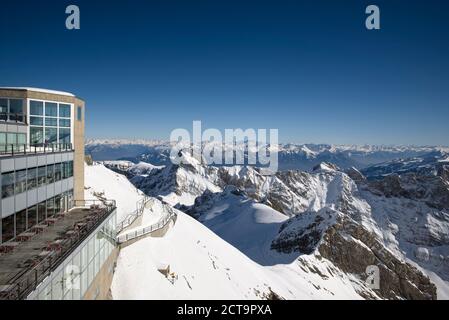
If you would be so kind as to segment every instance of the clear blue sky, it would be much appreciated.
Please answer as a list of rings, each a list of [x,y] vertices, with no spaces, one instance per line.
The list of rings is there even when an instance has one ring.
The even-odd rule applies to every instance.
[[[420,1],[282,1],[246,0],[138,1],[19,1],[2,2],[0,25],[0,86],[35,86],[73,92],[87,101],[87,137],[156,138],[167,139],[171,130],[178,127],[191,128],[192,120],[203,120],[203,127],[230,128],[278,128],[283,142],[309,142],[373,144],[449,144],[449,0]],[[81,31],[65,30],[65,7],[71,3],[79,5],[81,12]],[[381,9],[381,31],[365,30],[365,7],[376,3]]]

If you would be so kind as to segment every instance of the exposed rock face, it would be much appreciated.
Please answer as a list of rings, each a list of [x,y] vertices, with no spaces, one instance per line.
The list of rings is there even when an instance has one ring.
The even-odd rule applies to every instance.
[[[449,165],[442,165],[438,172],[438,176],[440,176],[447,184],[449,181]]]
[[[271,248],[276,251],[288,254],[295,252],[306,254],[310,254],[314,252],[324,233],[335,221],[337,213],[334,210],[326,208],[321,210],[318,212],[307,212],[290,219],[281,226],[278,236],[271,242]]]
[[[344,272],[355,274],[361,277],[366,277],[366,271],[368,266],[373,265],[377,266],[380,272],[379,276],[380,286],[378,293],[382,298],[389,299],[413,299],[411,300],[434,299],[438,298],[435,285],[420,271],[411,265],[400,260],[385,248],[383,244],[379,242],[373,234],[369,232],[361,226],[347,219],[343,218],[325,232],[323,239],[318,248],[319,253],[325,258],[331,261]]]
[[[152,169],[147,176],[135,176],[130,179],[133,184],[140,189],[144,191],[147,195],[155,197],[173,194],[180,196],[187,195],[194,198],[200,195],[207,190],[214,192],[218,192],[222,189],[213,183],[214,178],[218,169],[214,167],[205,166],[201,162],[185,153],[185,156],[180,164],[170,164],[165,167]]]
[[[380,288],[374,291],[382,298],[389,299],[436,299],[436,288],[424,274],[410,264],[400,260],[383,245],[375,234],[369,231],[346,215],[331,209],[324,209],[314,214],[309,212],[291,219],[282,226],[278,236],[272,243],[272,249],[280,252],[287,253],[297,252],[303,254],[316,254],[330,261],[343,272],[353,274],[362,279],[367,277],[366,271],[368,266],[378,266],[380,273]],[[366,298],[373,298],[366,290],[360,290],[360,294],[365,295]]]
[[[367,180],[365,176],[357,169],[353,167],[350,168],[346,170],[346,174],[354,181],[357,183],[361,182],[365,182]]]
[[[414,173],[408,173],[403,175],[391,174],[380,180],[375,180],[368,183],[369,187],[375,192],[378,191],[387,197],[399,197],[417,200],[425,201],[428,206],[436,208],[440,210],[445,209],[449,209],[449,187],[448,181],[446,178],[447,172],[446,168],[440,172],[442,176],[421,176]]]

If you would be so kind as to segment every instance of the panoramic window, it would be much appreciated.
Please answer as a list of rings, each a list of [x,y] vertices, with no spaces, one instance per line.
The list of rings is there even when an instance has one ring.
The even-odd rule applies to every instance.
[[[46,102],[45,105],[45,116],[56,117],[57,117],[57,104],[55,103],[50,102]]]
[[[33,145],[42,145],[44,142],[43,132],[44,132],[42,127],[30,127],[30,144]]]
[[[7,134],[4,132],[0,132],[0,146],[6,145],[7,143]],[[2,149],[3,151],[3,148]]]
[[[38,221],[39,223],[46,219],[46,201],[43,201],[38,204]]]
[[[14,238],[15,237],[14,226],[15,222],[15,218],[14,215],[11,215],[1,220],[2,230],[2,242],[5,242],[10,240]]]
[[[69,162],[65,162],[63,163],[62,164],[62,169],[63,179],[65,179],[69,178]]]
[[[10,120],[13,121],[22,122],[24,121],[23,104],[23,100],[17,99],[10,99],[9,102],[10,105],[9,106]]]
[[[46,183],[46,178],[47,174],[46,171],[46,167],[44,166],[40,166],[42,167],[38,167],[38,185],[39,187],[45,185]]]
[[[62,211],[63,207],[62,203],[63,201],[63,196],[60,194],[55,196],[55,213],[58,213]]]
[[[37,187],[37,168],[29,168],[27,171],[27,190],[31,190]]]
[[[18,145],[22,145],[26,144],[26,134],[18,133],[17,136],[17,143]]]
[[[71,143],[71,135],[70,131],[71,123],[71,104],[48,102],[30,101],[30,145],[66,143]]]
[[[78,121],[82,121],[82,109],[79,105],[77,108],[77,119]]]
[[[17,143],[17,134],[15,133],[7,133],[7,144],[9,144],[16,145]]]
[[[14,195],[14,182],[15,176],[14,172],[11,172],[7,173],[3,173],[2,176],[2,182],[1,180],[2,186],[2,198],[6,198]]]
[[[45,142],[46,144],[50,144],[57,143],[57,129],[55,128],[46,127],[45,130]]]
[[[60,181],[62,178],[61,165],[60,163],[56,163],[54,168],[55,172],[55,182]]]
[[[41,117],[36,117],[30,116],[30,125],[43,126],[44,122],[43,124],[43,118]]]
[[[45,121],[45,126],[52,126],[56,127],[57,125],[57,118],[47,118],[46,116]]]
[[[70,129],[65,129],[61,128],[60,130],[59,128],[59,139],[60,143],[67,143],[67,144],[71,142],[71,136]]]
[[[62,127],[69,127],[71,126],[70,119],[59,119],[59,126]]]
[[[26,223],[27,218],[27,214],[26,209],[25,210],[21,210],[21,211],[16,213],[16,236],[22,233],[27,230],[27,221]]]
[[[32,101],[34,100],[30,101],[30,115],[44,116],[43,115],[43,102],[39,101]]]
[[[28,224],[28,228],[30,228],[35,225],[37,224],[37,206],[33,206],[29,208],[28,207],[27,214]]]
[[[49,184],[54,182],[54,165],[47,165],[47,183]]]
[[[19,194],[26,191],[26,187],[27,181],[26,183],[27,174],[26,170],[20,170],[15,172],[16,179],[15,184],[15,194]]]
[[[64,104],[59,104],[59,117],[68,118],[70,118],[71,114],[70,113],[70,105]]]
[[[0,99],[0,120],[6,121],[8,116],[8,100],[6,99]]]
[[[72,177],[73,175],[73,161],[70,161],[66,164],[68,164],[68,177]]]
[[[24,122],[25,119],[23,109],[23,100],[21,99],[6,99],[2,98],[4,99],[0,99],[0,120],[6,121],[17,122]]]
[[[38,204],[22,210],[5,218],[1,222],[2,236],[0,243],[11,240],[27,230],[51,216],[64,210],[64,203],[74,191],[68,191],[61,194],[59,194]]]
[[[15,194],[19,194],[32,189],[63,179],[66,179],[73,176],[73,160],[68,162],[58,163],[45,166],[30,168],[2,174],[2,198],[6,198],[14,195]]]
[[[23,146],[26,142],[26,134],[24,133],[12,133],[0,132],[0,151],[10,150],[11,149],[11,145],[13,145],[18,146],[16,145]],[[6,150],[5,146],[7,146]]]
[[[47,217],[49,217],[53,216],[55,212],[54,199],[55,198],[51,198],[47,200]]]

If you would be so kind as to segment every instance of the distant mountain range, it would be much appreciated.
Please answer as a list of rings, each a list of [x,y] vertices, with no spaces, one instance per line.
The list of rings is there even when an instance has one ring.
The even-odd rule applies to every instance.
[[[297,170],[310,171],[317,165],[323,162],[333,163],[343,170],[353,167],[359,169],[363,169],[373,165],[388,162],[393,160],[436,155],[444,156],[449,153],[449,147],[429,146],[381,146],[365,145],[361,146],[353,145],[304,144],[280,144],[278,150],[280,170]],[[167,165],[170,161],[170,153],[171,147],[169,142],[149,140],[107,140],[91,139],[86,141],[86,153],[91,155],[93,159],[97,161],[114,160],[127,160],[134,163],[145,162],[155,165]]]
[[[362,169],[363,174],[370,179],[379,179],[392,174],[396,174],[401,175],[409,173],[415,173],[421,175],[438,175],[443,170],[444,166],[449,165],[449,153],[441,151],[433,151],[420,156],[416,156],[408,158],[400,158],[370,166],[366,168]]]

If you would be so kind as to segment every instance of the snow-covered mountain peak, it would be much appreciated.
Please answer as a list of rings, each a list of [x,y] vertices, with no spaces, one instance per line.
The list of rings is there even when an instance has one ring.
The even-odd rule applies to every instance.
[[[312,169],[313,172],[324,171],[340,171],[340,169],[335,165],[331,163],[327,162],[321,162]]]

